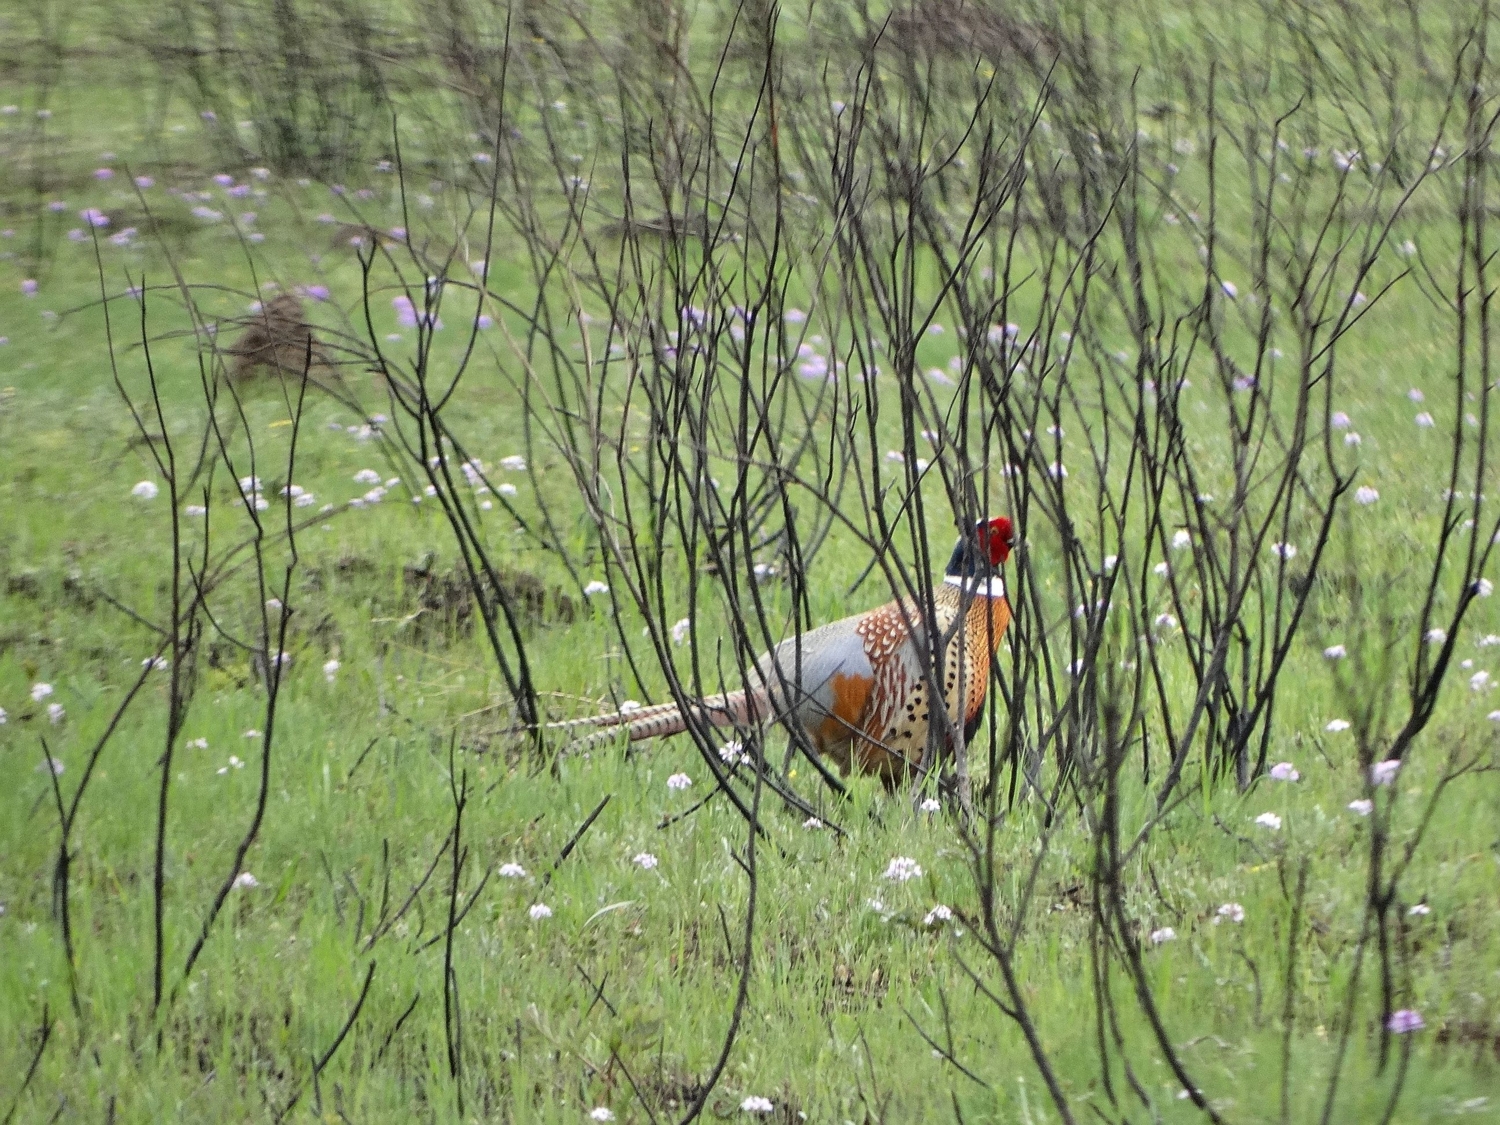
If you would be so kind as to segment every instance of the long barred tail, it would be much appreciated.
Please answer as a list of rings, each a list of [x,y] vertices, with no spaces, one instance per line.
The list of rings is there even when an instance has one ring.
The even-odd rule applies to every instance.
[[[665,703],[636,710],[549,724],[547,729],[588,730],[592,732],[572,743],[569,749],[578,750],[615,741],[622,727],[630,742],[674,735],[687,730],[687,719],[675,703]],[[695,704],[695,708],[710,725],[717,727],[754,723],[770,716],[770,710],[761,694],[752,697],[741,691],[709,697]]]

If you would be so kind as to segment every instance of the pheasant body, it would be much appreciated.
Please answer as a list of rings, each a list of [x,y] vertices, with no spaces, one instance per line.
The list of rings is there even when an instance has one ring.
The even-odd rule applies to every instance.
[[[922,759],[933,718],[929,697],[929,656],[921,609],[914,600],[900,600],[830,624],[782,643],[756,663],[754,691],[733,693],[716,709],[726,724],[760,714],[798,725],[817,751],[837,764],[845,774],[853,767],[894,784]],[[990,658],[1011,617],[1004,593],[963,593],[958,586],[945,582],[933,591],[937,640],[949,637],[942,665],[943,703],[950,721],[971,736],[986,699]],[[954,629],[960,611],[965,619]]]
[[[932,654],[926,636],[923,610],[916,599],[901,599],[786,640],[756,661],[747,689],[697,700],[693,709],[713,726],[745,725],[771,718],[800,728],[814,748],[846,773],[853,767],[893,785],[915,769],[926,749],[934,715],[929,693]],[[969,739],[976,730],[986,698],[991,659],[1012,617],[1001,580],[977,575],[969,541],[961,540],[942,582],[934,586],[932,608],[936,644],[948,640],[940,666],[942,703],[949,721]],[[604,728],[587,741],[606,740],[623,726],[632,742],[685,731],[688,721],[674,702],[561,725]],[[977,544],[988,549],[992,566],[1007,557],[1012,533],[1008,519],[980,523]]]

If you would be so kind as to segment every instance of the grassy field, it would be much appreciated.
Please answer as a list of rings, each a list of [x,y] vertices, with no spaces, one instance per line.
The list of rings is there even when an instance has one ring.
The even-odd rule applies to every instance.
[[[416,55],[384,50],[388,99],[328,133],[344,147],[317,168],[268,146],[279,70],[253,83],[255,59],[223,63],[219,85],[194,78],[183,58],[101,37],[101,20],[170,39],[172,13],[41,5],[36,16],[0,15],[12,45],[0,76],[0,1109],[0,1121],[678,1120],[700,1096],[726,1041],[749,942],[744,1014],[704,1111],[712,1117],[833,1122],[1053,1122],[1061,1112],[1035,1062],[1044,1053],[1075,1120],[1419,1121],[1500,1113],[1500,786],[1496,786],[1495,603],[1463,597],[1467,544],[1484,547],[1494,467],[1468,453],[1451,476],[1452,435],[1488,433],[1488,335],[1463,340],[1445,299],[1461,259],[1461,162],[1418,189],[1378,244],[1312,422],[1352,481],[1331,524],[1326,571],[1277,687],[1268,759],[1294,768],[1235,781],[1195,745],[1182,799],[1157,821],[1160,740],[1111,809],[1136,849],[1120,877],[1131,942],[1099,931],[1100,797],[1040,754],[1041,789],[1063,788],[1055,815],[1032,792],[994,803],[994,896],[1036,1042],[1005,1012],[999,963],[973,928],[988,877],[971,850],[974,826],[946,796],[938,812],[859,777],[838,797],[800,760],[784,777],[826,824],[762,794],[752,911],[743,816],[716,789],[709,763],[691,739],[563,753],[564,738],[528,739],[473,606],[450,525],[395,431],[409,426],[364,358],[348,362],[339,395],[297,396],[264,372],[219,402],[223,463],[181,496],[182,541],[195,560],[253,535],[238,475],[262,478],[266,587],[245,552],[214,592],[190,661],[154,671],[111,731],[172,610],[172,510],[153,448],[191,461],[206,436],[211,323],[228,336],[257,300],[298,291],[322,337],[451,372],[474,338],[474,357],[444,417],[490,480],[464,497],[491,555],[522,595],[525,656],[547,718],[589,715],[629,698],[671,698],[656,649],[634,638],[686,618],[699,556],[680,550],[660,604],[634,602],[576,482],[550,374],[615,342],[591,289],[565,359],[537,360],[521,314],[538,291],[536,245],[499,223],[484,296],[449,285],[440,332],[421,331],[392,301],[423,289],[419,262],[364,271],[350,239],[409,227],[467,280],[483,255],[488,153],[460,81],[427,87]],[[1184,3],[1159,18],[1130,9],[1112,26],[1114,71],[1141,69],[1139,100],[1177,97],[1175,111],[1139,124],[1185,207],[1151,203],[1152,299],[1193,302],[1204,287],[1195,204],[1208,217],[1210,117],[1180,62],[1201,44],[1252,46],[1292,68],[1304,57],[1245,10],[1223,21]],[[530,55],[505,119],[588,185],[541,176],[528,204],[559,230],[582,189],[608,219],[623,212],[622,155],[589,91],[616,96],[595,70],[564,90]],[[1036,511],[1028,563],[1053,614],[1033,635],[1066,666],[1074,589],[1047,523],[987,444],[976,474],[997,510]],[[1229,350],[1254,344],[1256,183],[1221,170],[1217,198]],[[854,519],[834,524],[805,577],[806,611],[819,623],[890,599]],[[1378,100],[1328,59],[1317,141],[1294,139],[1311,209],[1341,188],[1342,130]],[[1372,785],[1359,759],[1382,760],[1403,723],[1425,630],[1463,606],[1445,687],[1391,784]],[[810,308],[815,353],[859,335],[830,289],[816,215],[790,232],[784,306]],[[1229,496],[1234,474],[1210,358],[1196,351],[1177,371],[1198,383],[1182,406],[1210,491]],[[911,267],[941,330],[916,330],[915,368],[942,373],[976,348],[929,259]],[[1085,394],[1057,407],[1057,454],[1078,485],[1110,404]],[[692,642],[660,651],[726,666],[727,601],[707,577],[694,598]],[[791,72],[834,58],[838,92],[849,75],[813,11],[782,14]],[[709,6],[684,24],[679,61],[703,83],[733,14]],[[538,55],[587,39],[560,6],[537,5],[523,36]],[[871,474],[912,460],[890,399],[865,440]],[[1176,618],[1161,626],[1167,713],[1196,690]],[[1410,185],[1371,181],[1334,233],[1353,240]],[[1204,1106],[1188,1096],[1120,959],[1130,955]],[[164,746],[172,753],[161,849],[163,977],[156,1002],[154,889]],[[61,817],[107,732],[67,839],[67,954],[57,876]],[[803,592],[773,550],[774,576],[755,587],[783,625]],[[936,479],[923,482],[934,559],[946,558],[954,521]],[[1439,127],[1435,87],[1403,71],[1412,134]],[[1020,281],[1008,318],[1054,338],[1037,283]],[[1119,315],[1083,324],[1100,356],[1137,349]],[[1369,894],[1401,867],[1384,911],[1392,948],[1377,962]],[[1297,101],[1284,74],[1256,91],[1230,83],[1273,117]],[[548,301],[591,268],[576,245],[548,277]],[[627,462],[661,438],[619,408]],[[664,248],[644,271],[667,288],[687,270]],[[421,41],[406,12],[370,6],[371,21]],[[1153,561],[1193,552],[1135,541],[1143,590]],[[1285,535],[1310,556],[1318,521],[1299,510]],[[1437,74],[1458,37],[1447,27],[1425,31]],[[187,5],[182,13],[272,18],[257,6]],[[285,671],[269,692],[267,666],[285,612]],[[792,175],[746,209],[819,188]],[[1444,522],[1455,540],[1422,607]],[[1421,1029],[1382,1034],[1394,1010],[1420,1012]],[[758,89],[748,62],[730,101],[743,111]],[[1040,276],[1045,255],[1027,242],[1016,276]],[[806,88],[785,114],[824,121]],[[620,491],[620,507],[656,511],[654,496]],[[820,402],[808,428],[833,430],[838,410]],[[389,144],[391,107],[403,113],[403,151]],[[1466,144],[1460,119],[1441,126],[1454,154]],[[1480,378],[1456,389],[1460,348]],[[896,857],[915,859],[919,877],[890,878]],[[1370,36],[1399,44],[1402,28],[1376,21]],[[1174,607],[1157,584],[1145,620]],[[171,684],[192,688],[175,724]],[[275,530],[296,519],[295,558]],[[729,447],[706,454],[732,480]],[[1389,839],[1372,875],[1374,825]]]

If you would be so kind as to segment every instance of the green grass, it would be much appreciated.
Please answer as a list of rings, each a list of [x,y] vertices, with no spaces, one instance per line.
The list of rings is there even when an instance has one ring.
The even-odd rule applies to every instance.
[[[205,417],[196,353],[170,288],[176,270],[214,316],[240,315],[257,281],[330,287],[318,323],[359,329],[359,269],[316,217],[339,206],[326,185],[273,175],[262,199],[224,200],[180,90],[147,111],[109,112],[146,80],[94,57],[64,81],[44,154],[29,140],[27,115],[0,117],[0,150],[45,163],[47,189],[1,178],[0,367],[0,894],[0,1113],[18,1096],[17,1121],[270,1119],[300,1090],[297,1115],[328,1119],[580,1121],[597,1105],[644,1122],[632,1079],[659,1114],[675,1119],[717,1057],[733,1005],[747,894],[744,823],[723,798],[665,829],[657,824],[706,795],[712,778],[688,739],[539,760],[509,730],[509,698],[482,635],[423,612],[411,565],[455,566],[452,536],[434,505],[401,497],[330,516],[299,535],[288,670],[276,721],[266,819],[244,865],[259,886],[234,890],[189,980],[181,967],[254,810],[267,699],[247,655],[211,637],[173,763],[165,886],[168,1005],[152,1012],[152,860],[167,677],[155,675],[104,751],[72,835],[71,903],[81,1015],[74,1013],[52,885],[59,830],[41,739],[61,763],[64,799],[154,639],[100,592],[157,621],[167,612],[170,511],[130,490],[156,473],[112,382],[93,246],[67,241],[81,207],[139,213],[123,171],[156,176],[150,204],[182,222],[170,258],[155,244],[101,248],[121,378],[138,403],[146,391],[138,304],[118,294],[146,272],[152,349],[170,435],[181,448],[201,435]],[[975,878],[955,823],[856,778],[846,803],[799,784],[847,834],[812,830],[767,800],[747,1014],[710,1110],[731,1117],[750,1094],[772,1099],[780,1121],[940,1121],[1046,1122],[1057,1117],[1020,1032],[975,986],[965,967],[998,990],[999,973],[964,926],[923,924],[933,905],[976,910]],[[1319,1119],[1365,903],[1367,821],[1346,807],[1364,792],[1351,735],[1326,732],[1354,695],[1319,649],[1359,632],[1345,601],[1323,599],[1279,695],[1272,758],[1296,763],[1300,782],[1210,783],[1166,820],[1131,864],[1126,897],[1141,934],[1171,926],[1177,939],[1143,948],[1157,1002],[1179,1054],[1227,1120],[1279,1121],[1287,939],[1298,864],[1309,870],[1291,1037],[1292,1120]],[[1493,1115],[1500,1081],[1500,788],[1481,770],[1451,784],[1400,888],[1408,952],[1397,998],[1423,1013],[1394,1121]],[[1381,499],[1340,521],[1337,563],[1392,584],[1391,614],[1409,626],[1441,502],[1454,346],[1426,298],[1405,282],[1342,344],[1337,401],[1364,438],[1350,462]],[[1091,954],[1089,825],[1071,814],[1055,832],[1015,965],[1042,1042],[1077,1112],[1148,1119],[1115,1067],[1116,1112],[1099,1078]],[[534,676],[553,715],[587,714],[597,700],[636,694],[605,605],[580,601],[560,562],[493,515],[488,533],[498,561],[552,591],[525,633]],[[1466,689],[1469,674],[1499,666],[1479,639],[1500,626],[1488,602],[1465,624],[1459,673],[1390,794],[1394,848],[1413,838],[1452,744],[1493,760],[1492,698]],[[456,1088],[445,1055],[442,929],[451,864],[446,853],[410,911],[366,949],[385,886],[394,912],[443,846],[453,820],[449,744],[467,782],[465,895],[505,862],[523,865],[525,878],[492,877],[453,942],[466,1074]],[[295,482],[338,505],[364,491],[357,471],[400,472],[343,407],[314,395],[301,422]],[[491,466],[524,448],[514,358],[492,330],[451,414],[469,449]],[[1334,1121],[1378,1120],[1397,1068],[1380,1064],[1379,981],[1366,960]],[[501,471],[528,518],[548,510],[575,552],[602,574],[565,460],[539,444],[535,478]],[[1133,1072],[1162,1121],[1196,1121],[1118,969],[1111,979]],[[874,582],[846,594],[868,558],[837,533],[808,577],[818,621],[885,601]],[[1020,802],[998,828],[1002,922],[1018,902],[1043,824],[1037,802]],[[247,392],[246,421],[270,495],[292,432],[280,390],[264,384]],[[209,207],[253,211],[266,241],[244,248],[223,223],[198,225],[166,186],[216,193]],[[1455,256],[1452,228],[1436,208],[1397,230],[1439,263]],[[229,631],[254,631],[261,597],[243,574],[215,605]],[[214,478],[213,536],[223,546],[249,527],[225,472]],[[402,221],[392,176],[349,176],[383,226]],[[495,288],[520,297],[531,282],[521,246],[497,248]],[[333,1044],[373,963],[369,994],[350,1033],[312,1089],[312,1062]],[[1360,666],[1399,692],[1411,645]],[[1163,263],[1196,267],[1192,240],[1161,227]],[[603,812],[544,887],[543,879],[583,819],[607,796]],[[881,877],[893,856],[914,857],[925,874],[899,885]],[[923,344],[922,366],[941,366],[958,345],[951,332]],[[439,346],[451,361],[469,310],[453,309]],[[1126,793],[1127,836],[1150,818],[1147,795]],[[378,385],[355,375],[352,388],[369,411],[387,409]],[[947,1042],[970,1078],[934,1054],[912,1026]],[[377,337],[396,329],[386,289],[374,297]],[[53,1037],[21,1094],[45,1011]],[[0,101],[30,108],[34,86],[0,84]],[[715,649],[713,610],[697,623],[704,653]],[[422,222],[440,230],[452,189]],[[1216,415],[1204,403],[1202,443],[1212,445]],[[1441,420],[1435,433],[1412,425],[1424,407]],[[1241,904],[1244,922],[1219,921],[1224,903]],[[787,590],[770,584],[773,610],[787,610]],[[1279,832],[1254,823],[1266,811],[1283,818]]]

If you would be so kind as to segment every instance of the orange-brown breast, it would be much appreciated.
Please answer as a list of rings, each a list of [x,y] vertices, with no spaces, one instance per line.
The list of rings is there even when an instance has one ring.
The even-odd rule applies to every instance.
[[[974,599],[966,619],[966,689],[963,712],[964,722],[972,719],[984,702],[987,693],[990,661],[1011,619],[1011,612],[1007,599],[995,598]]]

